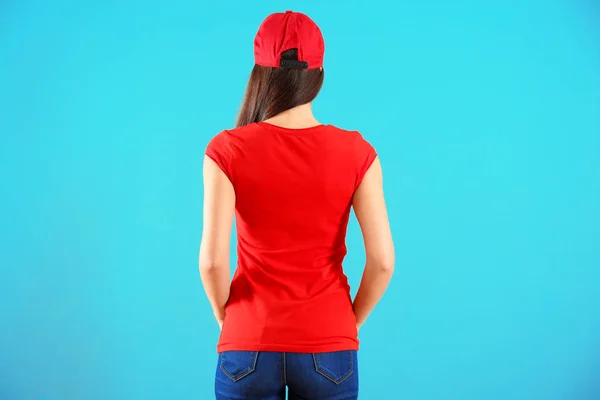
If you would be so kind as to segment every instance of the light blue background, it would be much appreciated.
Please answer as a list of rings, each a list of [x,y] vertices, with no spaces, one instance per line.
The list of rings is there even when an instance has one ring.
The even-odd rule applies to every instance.
[[[591,400],[600,398],[600,20],[598,2],[577,0],[344,2],[296,1],[182,1],[3,1],[0,5],[0,245],[0,400],[211,399],[218,331],[197,275],[197,252],[201,230],[201,168],[204,146],[215,133],[232,126],[252,63],[252,40],[260,21],[271,12],[292,9],[310,14],[321,26],[326,39],[326,84],[314,107],[321,121],[360,130],[378,150],[384,166],[386,194],[397,247],[397,272],[388,293],[361,332],[361,380],[363,400]],[[364,261],[360,232],[354,220],[349,228],[346,269],[355,291]]]

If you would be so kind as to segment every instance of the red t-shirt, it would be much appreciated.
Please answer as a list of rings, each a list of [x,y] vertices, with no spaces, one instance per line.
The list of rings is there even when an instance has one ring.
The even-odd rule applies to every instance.
[[[231,181],[236,195],[237,267],[233,278],[222,331],[217,348],[218,352],[236,350],[294,352],[311,353],[358,349],[357,331],[347,278],[342,269],[342,262],[346,254],[345,237],[353,195],[364,175],[376,157],[375,149],[356,131],[346,131],[330,125],[324,125],[303,129],[288,129],[261,122],[221,132],[210,141],[205,152],[220,168]]]

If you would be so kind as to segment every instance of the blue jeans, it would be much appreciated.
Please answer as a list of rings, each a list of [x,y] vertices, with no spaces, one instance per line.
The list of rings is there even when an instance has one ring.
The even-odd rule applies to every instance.
[[[357,351],[341,351],[325,353],[291,353],[244,351],[229,351],[219,354],[215,385],[216,400],[284,400],[287,386],[289,400],[356,400],[359,394]]]

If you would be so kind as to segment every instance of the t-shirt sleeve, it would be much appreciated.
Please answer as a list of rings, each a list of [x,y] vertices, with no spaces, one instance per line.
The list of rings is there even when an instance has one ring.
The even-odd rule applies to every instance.
[[[377,157],[377,153],[374,147],[359,133],[358,133],[356,142],[355,147],[355,151],[357,167],[357,177],[356,184],[355,188],[358,188],[364,177],[366,173],[373,163]]]
[[[227,131],[223,131],[211,139],[206,148],[205,155],[212,159],[231,181],[232,180],[231,161],[232,157],[230,139],[230,135]]]

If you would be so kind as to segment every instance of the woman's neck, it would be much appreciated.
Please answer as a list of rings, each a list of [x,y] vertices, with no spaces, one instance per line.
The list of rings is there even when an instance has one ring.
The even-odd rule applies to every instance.
[[[307,128],[320,125],[312,113],[312,108],[310,103],[301,105],[285,111],[270,118],[264,121],[270,124],[292,129],[298,129]]]

